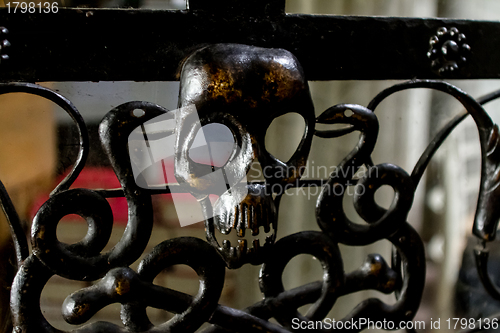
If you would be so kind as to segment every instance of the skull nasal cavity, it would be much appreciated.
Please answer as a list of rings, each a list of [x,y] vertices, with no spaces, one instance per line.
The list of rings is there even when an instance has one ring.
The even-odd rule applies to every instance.
[[[287,162],[293,155],[297,149],[303,137],[305,129],[305,123],[303,117],[296,113],[288,113],[274,119],[266,132],[265,143],[266,150],[275,157],[283,162]]]
[[[221,124],[207,124],[198,130],[198,131],[189,150],[189,156],[192,161],[196,163],[215,166],[216,167],[220,167],[224,166],[231,156],[233,151],[235,148],[235,142],[234,137],[229,128]]]

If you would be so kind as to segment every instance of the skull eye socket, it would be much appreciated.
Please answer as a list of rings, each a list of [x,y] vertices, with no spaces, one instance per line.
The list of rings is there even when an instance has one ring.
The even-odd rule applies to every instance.
[[[232,155],[235,148],[235,143],[234,136],[230,129],[227,126],[217,123],[208,124],[200,128],[197,133],[189,150],[189,158],[195,163],[218,167],[224,166],[228,161]]]
[[[281,161],[289,161],[290,159],[296,151],[304,135],[305,129],[305,122],[302,116],[296,113],[287,113],[274,119],[267,130],[265,140],[266,151]]]

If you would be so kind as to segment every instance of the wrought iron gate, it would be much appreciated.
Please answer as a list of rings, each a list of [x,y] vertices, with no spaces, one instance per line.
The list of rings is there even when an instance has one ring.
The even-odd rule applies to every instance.
[[[62,310],[66,322],[77,325],[86,323],[97,311],[112,303],[121,303],[124,328],[102,321],[78,328],[73,332],[195,332],[205,321],[213,324],[206,332],[286,332],[300,330],[323,320],[340,296],[369,289],[396,294],[397,302],[391,306],[373,298],[361,302],[347,317],[338,320],[336,328],[367,329],[369,320],[399,323],[413,319],[420,304],[425,278],[425,252],[419,235],[406,221],[416,188],[432,156],[455,127],[470,114],[478,128],[482,155],[481,186],[473,232],[480,242],[476,251],[477,269],[487,291],[498,300],[500,293],[489,277],[487,244],[495,239],[500,211],[498,128],[481,106],[500,96],[498,91],[476,100],[443,79],[500,78],[500,46],[500,22],[435,19],[325,16],[285,14],[285,0],[189,0],[187,11],[158,11],[127,9],[56,9],[12,13],[12,8],[0,8],[1,37],[0,94],[19,92],[37,95],[53,101],[71,116],[79,130],[80,150],[74,169],[57,187],[36,214],[31,227],[31,254],[21,223],[5,189],[0,186],[0,197],[15,240],[18,270],[10,292],[14,332],[59,332],[44,319],[38,299],[51,275],[96,283],[67,297]],[[152,103],[136,101],[120,105],[108,113],[99,126],[100,140],[122,188],[111,190],[70,188],[82,170],[90,150],[87,128],[77,109],[61,94],[33,83],[45,81],[181,81],[179,110],[170,111]],[[393,164],[373,164],[371,157],[378,135],[377,106],[393,93],[414,88],[427,88],[450,94],[467,110],[449,122],[429,145],[410,174]],[[142,261],[137,273],[128,266],[142,255],[150,237],[153,217],[151,197],[163,193],[190,193],[199,201],[205,216],[206,241],[190,237],[173,238],[160,243]],[[315,118],[307,80],[410,79],[381,92],[366,106],[347,104],[334,105]],[[175,177],[178,183],[157,187],[141,184],[133,163],[130,137],[138,133],[149,149],[154,136],[175,135]],[[280,239],[275,239],[281,194],[276,188],[322,186],[315,217],[322,232],[306,230]],[[360,142],[336,168],[347,172],[332,173],[328,180],[300,180],[313,137],[334,138],[359,130]],[[243,310],[218,305],[226,268],[237,269],[247,263],[261,265],[260,282],[263,300]],[[236,143],[227,162],[208,171],[190,158],[188,152],[200,127],[215,123],[229,127]],[[274,118],[289,112],[301,114],[307,124],[301,141],[290,161],[280,161],[266,151],[263,142],[267,128]],[[285,291],[280,275],[292,257],[305,253],[320,259],[324,271],[323,280]],[[362,246],[384,239],[395,245],[389,265],[380,255],[370,255],[361,269],[345,274],[338,244]],[[201,287],[195,297],[153,284],[154,278],[165,268],[186,263],[198,273]],[[114,219],[106,198],[125,197],[128,204],[128,225],[119,243],[108,252],[101,253],[109,238]],[[56,239],[57,222],[70,213],[85,217],[89,227],[88,235],[79,243],[68,245]],[[343,188],[359,184],[366,190],[355,195],[355,209],[367,223],[361,226],[349,220],[342,208]],[[267,233],[265,243],[240,241],[236,247],[219,238],[230,233]],[[272,171],[259,183],[242,182],[254,158]],[[146,316],[146,306],[162,309],[176,314],[170,321],[155,327]],[[395,189],[393,204],[386,210],[375,203],[374,193],[385,184]],[[175,120],[173,128],[150,132],[144,127],[157,118]],[[347,124],[343,129],[315,130],[315,124]],[[314,304],[304,316],[297,309],[306,304]],[[215,173],[219,172],[227,187],[219,188]],[[363,165],[368,171],[361,177],[353,177]],[[218,194],[220,199],[213,205],[207,195]]]

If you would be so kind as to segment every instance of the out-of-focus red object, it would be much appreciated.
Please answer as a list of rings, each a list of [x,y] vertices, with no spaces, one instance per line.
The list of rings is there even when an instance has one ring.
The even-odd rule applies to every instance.
[[[107,189],[113,189],[120,188],[121,186],[112,168],[104,167],[85,167],[70,188]],[[128,222],[128,206],[125,198],[120,197],[118,198],[107,198],[113,213],[114,223],[124,225]],[[155,221],[169,227],[180,227],[178,212],[174,209],[169,209],[166,215],[164,209],[159,209],[154,215]],[[200,210],[199,215],[201,211],[197,201],[190,193],[175,193],[176,204],[183,203],[182,209],[184,215],[193,213],[193,211]],[[156,208],[160,207],[164,208],[168,206],[174,207],[172,195],[170,194],[153,195],[153,203]],[[35,200],[30,211],[30,218],[32,219],[38,210],[49,198],[49,193],[46,193]],[[175,180],[173,169],[173,161],[169,161],[163,165],[167,166],[164,171],[168,180]],[[66,222],[84,222],[82,218],[74,214],[69,214],[62,219]],[[202,228],[204,223],[198,223],[188,226],[191,228]],[[53,187],[64,179],[65,174],[57,178]],[[159,177],[159,184],[165,180],[163,171]],[[213,203],[217,198],[211,195],[210,198]]]
[[[70,188],[106,189],[121,188],[120,184],[114,172],[111,168],[103,167],[85,167]],[[115,223],[126,224],[128,217],[126,198],[109,198],[108,201],[112,209]],[[33,205],[33,209],[31,211],[31,218],[35,215],[38,210],[49,197],[48,193],[36,199]],[[77,216],[72,214],[65,217],[64,221],[82,221],[82,219]],[[66,175],[65,173],[64,175],[57,178],[56,184],[63,180]]]

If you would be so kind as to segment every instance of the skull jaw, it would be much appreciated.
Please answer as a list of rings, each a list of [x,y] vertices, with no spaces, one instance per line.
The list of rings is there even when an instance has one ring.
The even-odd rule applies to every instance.
[[[216,246],[217,251],[224,261],[229,269],[237,269],[244,265],[244,264],[259,265],[263,264],[266,258],[270,252],[273,244],[274,244],[274,240],[261,248],[257,251],[251,252],[246,252],[242,251],[240,247],[220,247]],[[254,250],[252,249],[246,251]]]
[[[220,191],[211,191],[210,184],[227,184],[232,188],[239,185],[227,180],[242,181],[249,170],[252,160],[257,159],[264,166],[276,169],[290,168],[298,171],[305,165],[310,148],[316,119],[307,81],[303,69],[293,54],[283,49],[272,49],[236,44],[216,44],[200,48],[187,58],[181,69],[179,105],[184,111],[177,119],[177,137],[175,147],[175,176],[180,184],[187,184],[189,190],[200,202],[205,215],[206,238],[217,250],[229,268],[237,268],[248,262],[255,265],[262,263],[276,239],[278,196],[273,200],[271,193],[263,194],[266,186],[257,184],[245,184],[250,194],[238,198],[224,188]],[[198,173],[195,163],[189,157],[189,150],[200,128],[211,123],[220,123],[230,128],[239,147],[223,168],[227,174],[223,182],[209,180],[203,172]],[[275,118],[293,111],[302,116],[306,123],[306,128],[299,146],[288,162],[279,161],[265,149],[265,139],[267,129]],[[260,250],[249,251],[255,248],[253,241],[247,242],[247,248],[236,237],[233,248],[221,240],[234,229],[239,232],[262,233],[261,228],[274,231],[265,241],[259,240]],[[274,176],[265,177],[267,185],[292,183],[301,177],[297,172],[287,177]],[[209,194],[220,195],[219,200],[212,206],[208,199]],[[189,106],[194,106],[199,120],[189,113]],[[248,217],[244,219],[240,213],[246,211]]]
[[[259,184],[240,184],[247,190],[243,191],[241,187],[236,187],[220,196],[214,206],[213,226],[206,228],[207,239],[216,249],[226,263],[227,267],[231,269],[238,268],[247,263],[254,265],[262,264],[273,245],[276,239],[277,223],[277,208],[275,202],[270,195],[265,192],[265,185]],[[228,236],[232,236],[232,245],[230,240]]]

